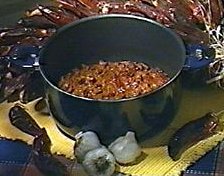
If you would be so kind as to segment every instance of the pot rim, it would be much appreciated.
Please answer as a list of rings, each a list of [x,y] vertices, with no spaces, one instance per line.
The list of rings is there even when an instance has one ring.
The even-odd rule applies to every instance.
[[[175,37],[180,46],[182,51],[183,51],[182,55],[179,57],[185,57],[186,59],[186,49],[184,45],[183,41],[174,31],[159,23],[151,19],[150,19],[143,17],[125,14],[108,14],[104,15],[99,15],[87,17],[77,20],[64,26],[57,30],[57,32],[52,36],[50,38],[42,49],[41,48],[39,60],[40,61],[44,52],[45,52],[46,46],[53,42],[54,38],[55,38],[61,33],[72,27],[79,25],[80,23],[84,23],[93,20],[104,18],[126,18],[144,21],[150,23],[154,24],[161,27]],[[88,101],[99,102],[103,102],[114,103],[119,102],[130,101],[142,98],[148,96],[157,92],[164,88],[173,82],[180,74],[183,69],[185,61],[185,59],[183,59],[182,67],[177,72],[172,78],[170,78],[168,82],[164,84],[160,87],[148,93],[146,93],[142,95],[136,96],[130,98],[116,99],[118,100],[109,99],[111,100],[103,99],[95,99],[74,95],[63,90],[53,84],[47,77],[44,72],[41,62],[40,62],[39,66],[39,70],[45,81],[54,89],[62,93],[75,98]],[[43,66],[44,68],[44,63]]]

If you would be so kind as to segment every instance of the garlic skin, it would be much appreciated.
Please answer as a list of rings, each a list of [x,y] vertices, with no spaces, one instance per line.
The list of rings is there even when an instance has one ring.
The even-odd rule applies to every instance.
[[[127,132],[125,136],[122,136],[118,138],[108,146],[109,149],[113,154],[117,162],[123,164],[127,164],[132,162],[136,160],[136,158],[140,156],[141,154],[141,149],[139,145],[138,145],[135,137],[135,133],[133,132]]]
[[[94,149],[90,151],[86,154],[82,163],[83,166],[87,173],[91,176],[112,176],[115,171],[115,159],[114,157],[106,147],[102,146],[102,147]]]
[[[74,152],[78,162],[82,162],[84,158],[87,153],[88,152],[97,148],[101,147],[103,145],[101,145],[98,137],[95,132],[90,131],[86,131],[88,132],[82,132],[78,133],[75,137],[76,141],[74,148]]]

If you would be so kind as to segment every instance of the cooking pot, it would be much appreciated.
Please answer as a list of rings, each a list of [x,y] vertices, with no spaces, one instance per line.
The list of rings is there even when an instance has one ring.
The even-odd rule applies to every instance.
[[[63,27],[53,36],[42,50],[39,57],[40,71],[46,82],[46,93],[47,101],[51,114],[60,130],[65,134],[72,138],[77,132],[91,130],[96,132],[103,143],[108,144],[119,136],[123,135],[128,131],[134,131],[139,141],[143,141],[155,135],[167,127],[174,117],[179,105],[181,90],[178,78],[185,62],[185,47],[181,39],[173,32],[162,25],[145,18],[128,15],[104,15],[85,18]],[[61,77],[75,68],[79,68],[83,64],[89,64],[98,63],[99,60],[110,61],[117,61],[126,60],[146,63],[147,65],[160,68],[168,74],[170,78],[169,82],[165,84],[160,88],[150,93],[133,98],[117,100],[96,100],[72,95],[58,88],[58,83]]]

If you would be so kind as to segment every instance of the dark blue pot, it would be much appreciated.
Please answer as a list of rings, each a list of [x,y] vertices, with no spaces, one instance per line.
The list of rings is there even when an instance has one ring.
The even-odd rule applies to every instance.
[[[153,136],[168,126],[172,120],[179,105],[179,100],[181,93],[181,89],[178,78],[184,65],[186,55],[184,45],[179,37],[169,29],[151,20],[140,17],[136,17],[127,15],[107,15],[101,16],[86,18],[66,26],[61,29],[49,41],[40,54],[40,70],[46,81],[46,92],[48,104],[52,115],[56,122],[59,129],[72,138],[79,130],[91,130],[96,131],[104,143],[109,143],[117,137],[124,134],[127,130],[131,130],[135,131],[139,140],[142,141]],[[99,60],[112,61],[130,60],[145,63],[153,67],[158,67],[165,71],[171,77],[170,81],[162,87],[151,93],[138,97],[113,101],[109,100],[94,100],[75,96],[67,93],[56,87],[61,76],[84,64],[98,63]]]

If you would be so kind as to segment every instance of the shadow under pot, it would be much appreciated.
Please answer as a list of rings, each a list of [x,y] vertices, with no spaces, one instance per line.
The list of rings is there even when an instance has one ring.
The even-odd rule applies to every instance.
[[[40,70],[46,82],[46,95],[49,108],[52,115],[58,127],[63,133],[72,138],[81,130],[85,131],[90,130],[97,132],[97,133],[104,144],[108,144],[119,136],[123,135],[129,130],[135,132],[138,140],[141,142],[154,136],[168,126],[174,117],[179,104],[181,89],[178,78],[182,70],[185,60],[185,47],[181,40],[175,33],[161,25],[151,20],[140,17],[136,17],[127,15],[105,15],[81,19],[60,29],[49,41],[40,53]],[[72,95],[58,88],[58,83],[62,76],[68,73],[75,68],[79,68],[83,64],[88,65],[98,63],[101,60],[113,62],[118,62],[122,60],[144,63],[154,68],[159,68],[169,75],[170,80],[162,86],[154,91],[143,95],[131,98],[115,100],[96,100]]]

